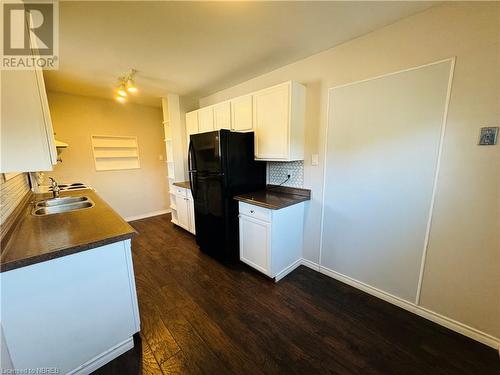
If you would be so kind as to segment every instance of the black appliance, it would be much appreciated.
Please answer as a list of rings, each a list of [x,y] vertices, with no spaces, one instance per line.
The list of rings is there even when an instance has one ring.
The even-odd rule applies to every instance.
[[[233,132],[225,130],[190,135],[189,153],[188,157],[190,185],[194,201],[196,240],[198,245],[202,251],[224,262],[232,262],[239,259],[238,202],[233,199],[235,195],[263,189],[266,183],[266,169],[265,162],[254,161],[254,134]]]

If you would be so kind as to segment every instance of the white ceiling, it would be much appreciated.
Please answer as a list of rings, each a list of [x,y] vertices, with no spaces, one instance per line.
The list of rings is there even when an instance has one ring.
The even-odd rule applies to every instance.
[[[138,69],[137,81],[140,91],[134,101],[150,105],[160,105],[158,98],[168,92],[197,97],[215,92],[339,44],[423,10],[435,4],[428,2],[218,2],[72,2],[60,2],[60,38],[59,71],[46,71],[46,84],[50,90],[107,98],[112,98],[112,91],[118,77],[132,68]]]

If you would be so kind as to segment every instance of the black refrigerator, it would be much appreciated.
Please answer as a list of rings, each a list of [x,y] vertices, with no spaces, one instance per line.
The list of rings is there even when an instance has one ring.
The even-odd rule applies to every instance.
[[[190,185],[194,201],[196,236],[197,243],[202,251],[223,262],[233,262],[239,259],[239,244],[238,203],[232,198],[236,195],[266,188],[266,162],[254,161],[254,134],[233,132],[226,130],[220,130],[211,132],[196,134],[190,136],[188,160]]]

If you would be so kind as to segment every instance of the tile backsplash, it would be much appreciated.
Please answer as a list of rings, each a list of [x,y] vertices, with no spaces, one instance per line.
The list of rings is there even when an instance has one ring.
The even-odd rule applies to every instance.
[[[3,224],[28,192],[30,189],[27,173],[21,173],[8,180],[4,174],[0,174],[0,193],[1,197],[0,206],[0,224]]]
[[[267,162],[268,183],[278,185],[283,184],[283,186],[302,188],[304,183],[304,161],[293,161],[291,162]],[[288,171],[292,172],[291,173],[291,178],[287,182],[282,183],[287,179]]]

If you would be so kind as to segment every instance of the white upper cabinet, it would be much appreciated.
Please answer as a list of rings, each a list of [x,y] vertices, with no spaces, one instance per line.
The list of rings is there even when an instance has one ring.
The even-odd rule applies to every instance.
[[[253,95],[253,121],[255,133],[255,158],[261,160],[291,161],[304,159],[305,101],[305,87],[299,84],[292,82],[288,82],[258,92]]]
[[[290,81],[278,85],[207,107],[186,114],[186,127],[187,135],[214,130],[225,129],[240,132],[255,131],[255,159],[259,160],[280,161],[304,160],[305,107],[305,87],[295,82]]]
[[[0,172],[14,172],[51,171],[57,162],[57,156],[52,125],[42,72],[38,70],[3,70],[1,74],[1,152]]]
[[[229,101],[228,101],[213,106],[214,118],[214,130],[225,129],[231,129],[231,105]]]
[[[213,107],[207,107],[201,109],[197,111],[198,113],[198,132],[200,133],[209,132],[214,130],[214,112]]]
[[[252,95],[247,95],[231,100],[232,130],[237,131],[253,131],[252,110]]]
[[[196,134],[199,132],[198,121],[198,111],[194,111],[192,112],[186,113],[186,129],[187,141],[187,145],[189,148],[190,136],[192,134]]]

